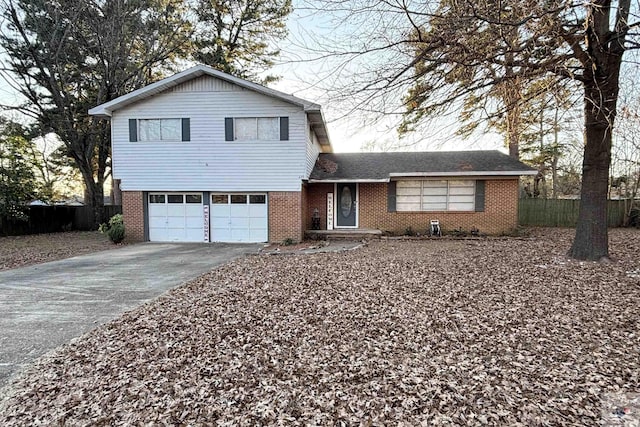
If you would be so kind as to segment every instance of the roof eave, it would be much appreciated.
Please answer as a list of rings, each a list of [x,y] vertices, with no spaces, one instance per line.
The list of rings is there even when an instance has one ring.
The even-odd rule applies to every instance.
[[[88,111],[89,115],[101,117],[111,117],[113,112],[118,109],[166,90],[192,79],[204,75],[209,75],[250,90],[279,99],[285,102],[296,105],[302,108],[306,111],[320,111],[319,105],[273,89],[235,77],[203,65],[197,65],[186,70],[136,90],[110,101],[97,106]]]
[[[387,178],[377,179],[334,179],[331,178],[327,179],[309,179],[307,183],[387,183],[391,180]]]
[[[390,173],[390,177],[445,177],[468,176],[513,176],[532,175],[536,175],[539,173],[534,170],[528,170],[526,171],[465,171],[443,172],[412,172]]]

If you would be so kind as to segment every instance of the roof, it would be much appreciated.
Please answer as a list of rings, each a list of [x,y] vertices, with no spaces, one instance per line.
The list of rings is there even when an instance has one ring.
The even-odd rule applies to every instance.
[[[200,76],[208,75],[256,92],[302,107],[307,114],[311,125],[318,137],[320,143],[324,145],[330,145],[326,124],[320,105],[240,78],[227,74],[204,65],[197,65],[186,70],[104,103],[89,110],[88,114],[100,117],[111,117],[112,113],[129,105],[160,93]]]
[[[513,158],[498,151],[456,151],[452,152],[397,152],[375,153],[321,153],[309,178],[309,182],[387,182],[396,177],[449,177],[472,176],[476,177],[491,176],[508,176],[533,175],[538,174],[536,170]]]

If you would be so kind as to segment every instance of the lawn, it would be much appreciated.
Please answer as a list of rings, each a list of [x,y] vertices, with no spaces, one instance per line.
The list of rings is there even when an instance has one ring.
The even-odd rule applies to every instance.
[[[127,425],[150,424],[185,425],[529,425],[600,425],[603,415],[618,423],[638,414],[619,412],[624,409],[603,406],[608,393],[640,393],[640,231],[614,229],[611,234],[611,263],[602,264],[570,261],[564,256],[570,244],[571,230],[535,230],[530,238],[494,238],[471,240],[381,241],[346,253],[250,256],[219,268],[99,328],[38,361],[13,387],[0,411],[0,425]]]
[[[95,232],[67,232],[20,236],[0,237],[0,271],[20,267],[67,258],[98,251],[117,248],[114,244],[110,242],[106,235]]]

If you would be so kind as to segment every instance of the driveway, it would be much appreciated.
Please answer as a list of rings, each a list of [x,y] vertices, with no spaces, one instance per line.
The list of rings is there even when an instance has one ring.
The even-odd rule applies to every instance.
[[[6,385],[11,377],[36,358],[137,306],[158,296],[167,290],[245,254],[256,253],[261,245],[253,244],[169,244],[145,243],[7,271],[0,272],[0,388]]]

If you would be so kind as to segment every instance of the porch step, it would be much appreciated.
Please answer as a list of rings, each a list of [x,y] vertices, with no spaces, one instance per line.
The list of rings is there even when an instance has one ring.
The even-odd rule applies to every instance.
[[[382,231],[374,229],[359,229],[347,230],[342,229],[338,230],[306,230],[305,237],[311,240],[352,240],[375,239],[379,239],[382,235]]]

